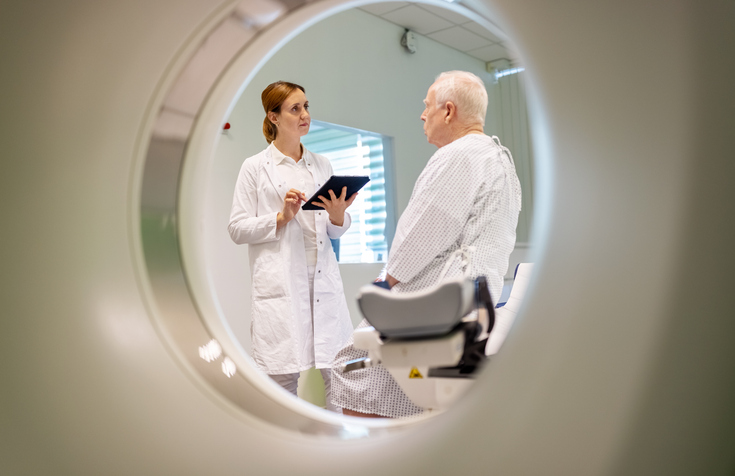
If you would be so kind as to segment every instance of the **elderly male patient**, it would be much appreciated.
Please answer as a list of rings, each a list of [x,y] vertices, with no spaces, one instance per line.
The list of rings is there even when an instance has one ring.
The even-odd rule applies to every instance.
[[[435,286],[445,278],[486,276],[494,300],[500,295],[510,253],[514,249],[518,216],[521,206],[521,189],[510,152],[496,138],[484,135],[484,121],[488,102],[486,89],[481,79],[472,73],[453,71],[440,74],[427,92],[424,111],[421,115],[428,142],[438,147],[417,180],[408,205],[399,220],[386,267],[386,279],[394,292],[412,292]],[[341,365],[348,361],[366,356],[367,352],[356,349],[350,344],[338,353],[333,364],[332,399],[347,415],[369,417],[406,417],[421,413],[423,409],[413,404],[384,367],[379,366],[342,373]],[[469,266],[456,258],[458,250],[470,256]],[[369,325],[364,319],[360,327]]]

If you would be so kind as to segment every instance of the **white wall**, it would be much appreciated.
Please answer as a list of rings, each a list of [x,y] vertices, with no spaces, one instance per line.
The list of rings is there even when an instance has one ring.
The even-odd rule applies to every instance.
[[[534,172],[533,151],[528,116],[525,85],[525,72],[502,77],[488,89],[490,100],[494,107],[490,108],[486,122],[486,132],[498,136],[502,143],[511,151],[522,188],[522,208],[519,218],[517,230],[517,244],[526,247],[530,244],[531,229],[533,217],[534,196],[533,191]],[[511,256],[511,264],[514,262]]]
[[[492,76],[486,70],[485,63],[422,36],[418,36],[416,54],[410,54],[400,44],[403,29],[360,10],[353,9],[331,17],[314,26],[294,39],[275,55],[254,78],[245,90],[228,119],[232,127],[228,133],[223,134],[217,151],[216,166],[207,196],[209,243],[207,247],[218,272],[212,278],[223,312],[240,343],[249,351],[249,277],[246,246],[236,246],[230,240],[226,228],[236,177],[244,159],[257,153],[267,146],[261,131],[264,114],[260,99],[260,92],[273,81],[285,79],[305,86],[313,118],[385,134],[394,138],[394,164],[396,216],[405,208],[417,177],[436,148],[426,142],[420,118],[427,89],[440,72],[455,69],[472,71],[493,88]],[[383,265],[366,265],[344,264],[341,269],[352,320],[356,325],[361,319],[354,297],[359,287],[371,281],[379,272]],[[490,111],[495,109],[495,94],[490,94]]]

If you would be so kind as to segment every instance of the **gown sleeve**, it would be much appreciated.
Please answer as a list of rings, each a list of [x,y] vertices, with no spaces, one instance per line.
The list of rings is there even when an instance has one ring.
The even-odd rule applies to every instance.
[[[417,275],[433,261],[452,248],[455,243],[459,242],[464,226],[468,219],[475,191],[470,189],[474,182],[471,178],[472,169],[465,153],[440,150],[435,153],[418,179],[409,202],[398,223],[394,241],[391,248],[387,268],[387,273],[401,282],[408,282]]]

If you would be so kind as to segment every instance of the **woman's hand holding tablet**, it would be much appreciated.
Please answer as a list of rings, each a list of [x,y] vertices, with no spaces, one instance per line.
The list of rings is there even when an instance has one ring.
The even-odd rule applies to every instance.
[[[344,176],[332,175],[328,181],[316,191],[312,197],[308,199],[302,207],[303,210],[324,210],[323,202],[319,197],[321,196],[328,200],[333,200],[338,197],[346,201],[352,197],[357,192],[371,179],[367,176]],[[347,193],[342,196],[344,186]],[[331,190],[334,196],[330,195]],[[318,203],[323,206],[316,205]]]

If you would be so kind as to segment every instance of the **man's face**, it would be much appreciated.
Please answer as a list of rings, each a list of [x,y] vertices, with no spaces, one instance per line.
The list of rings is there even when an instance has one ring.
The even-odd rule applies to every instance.
[[[426,97],[424,101],[425,107],[420,119],[424,122],[424,131],[427,138],[428,142],[439,147],[445,146],[444,137],[446,134],[446,125],[444,122],[446,111],[445,106],[436,104],[436,96],[433,84],[429,89]]]

